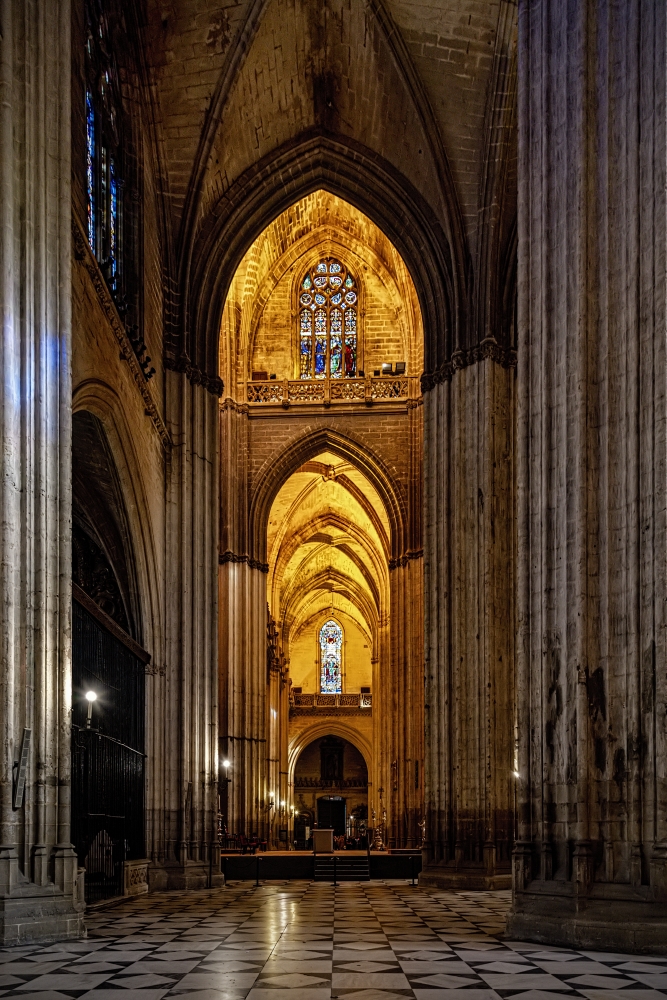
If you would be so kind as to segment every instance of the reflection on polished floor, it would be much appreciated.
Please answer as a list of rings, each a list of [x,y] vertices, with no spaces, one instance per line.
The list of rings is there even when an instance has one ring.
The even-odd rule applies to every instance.
[[[220,890],[147,896],[89,916],[87,940],[1,951],[0,995],[35,1000],[61,1000],[84,997],[88,1000],[162,1000],[165,996],[203,1000],[327,1000],[349,996],[353,1000],[391,1000],[407,996],[423,1000],[547,1000],[565,996],[595,1000],[657,1000],[667,995],[667,958],[574,951],[502,940],[509,892],[448,892],[412,887],[404,881],[350,883],[334,888],[331,884],[293,881],[260,885],[237,881]]]

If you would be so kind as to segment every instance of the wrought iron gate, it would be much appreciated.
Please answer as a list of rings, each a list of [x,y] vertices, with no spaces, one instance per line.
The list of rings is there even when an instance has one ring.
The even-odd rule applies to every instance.
[[[147,655],[128,637],[123,641],[116,627],[114,635],[102,625],[94,608],[85,607],[75,599],[73,606],[73,716],[72,739],[72,838],[80,863],[86,870],[86,900],[90,902],[123,894],[123,861],[144,857],[144,666]],[[91,710],[86,695],[90,690],[96,697]]]

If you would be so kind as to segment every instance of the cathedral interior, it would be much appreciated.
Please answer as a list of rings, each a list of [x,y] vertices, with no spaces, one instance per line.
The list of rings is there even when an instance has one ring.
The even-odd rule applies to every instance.
[[[650,0],[0,0],[0,306],[2,310],[1,505],[0,996],[30,1000],[155,1000],[181,996],[203,1000],[327,1000],[414,1000],[510,999],[660,1000],[667,983],[667,6]]]

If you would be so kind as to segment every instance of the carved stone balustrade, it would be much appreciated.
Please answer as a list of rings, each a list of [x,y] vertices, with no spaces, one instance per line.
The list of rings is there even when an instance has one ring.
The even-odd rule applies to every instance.
[[[416,399],[420,396],[419,379],[413,376],[388,376],[370,377],[363,378],[292,380],[255,380],[247,382],[247,401],[251,406],[266,405],[280,405],[285,408],[302,404],[320,404],[325,405],[385,403],[395,401],[404,403],[410,399]]]
[[[372,715],[372,697],[371,693],[357,694],[318,694],[298,693],[291,696],[290,705],[290,715],[313,715],[317,716],[328,715],[347,715],[351,714]]]

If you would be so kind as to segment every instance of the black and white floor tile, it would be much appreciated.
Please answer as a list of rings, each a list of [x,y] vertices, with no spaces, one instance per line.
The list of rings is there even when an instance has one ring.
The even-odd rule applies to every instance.
[[[140,898],[89,916],[87,940],[0,950],[0,997],[27,1000],[286,1000],[398,1000],[409,997],[418,1000],[649,1000],[667,999],[667,959],[554,948],[503,940],[509,892],[447,892],[417,888],[398,881],[345,884],[334,889],[329,884],[292,881],[254,887],[251,883],[233,882],[224,889],[197,893],[169,893]]]

